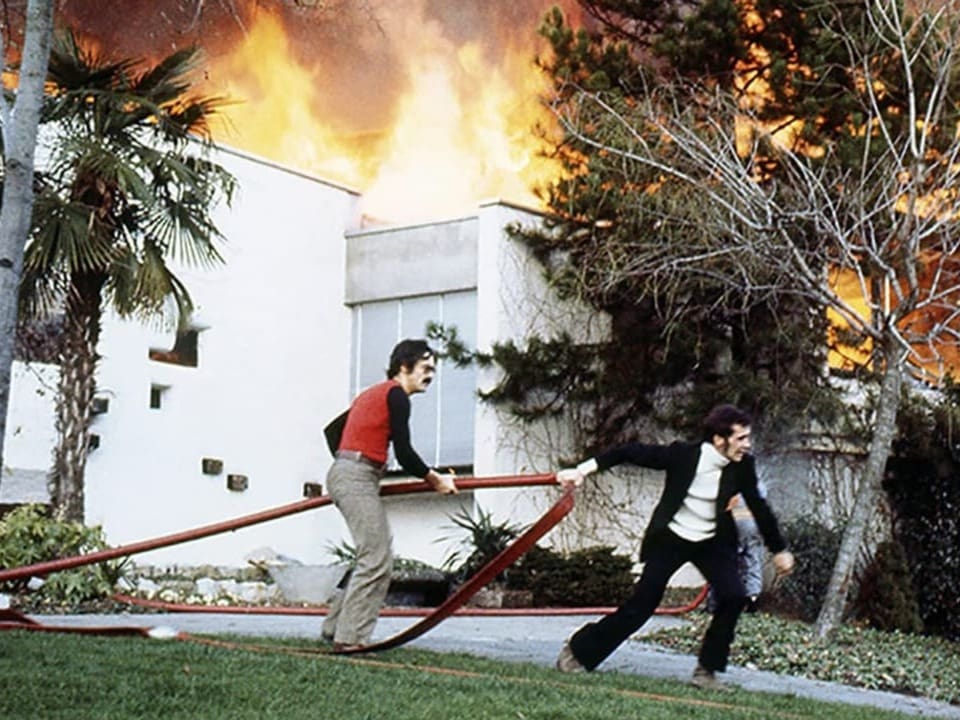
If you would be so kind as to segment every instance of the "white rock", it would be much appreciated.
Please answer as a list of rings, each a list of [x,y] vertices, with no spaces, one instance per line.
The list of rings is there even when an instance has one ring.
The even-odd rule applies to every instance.
[[[167,626],[157,626],[149,629],[147,633],[149,638],[161,640],[167,640],[176,638],[178,634],[176,630]]]
[[[215,598],[220,592],[220,583],[212,578],[204,577],[206,578],[199,578],[195,584],[195,592],[202,597],[207,598]]]
[[[27,584],[27,588],[32,591],[35,591],[40,589],[44,586],[46,581],[42,578],[36,577],[31,577]]]
[[[137,592],[151,599],[156,596],[160,588],[160,586],[154,581],[148,578],[137,578],[136,587]]]

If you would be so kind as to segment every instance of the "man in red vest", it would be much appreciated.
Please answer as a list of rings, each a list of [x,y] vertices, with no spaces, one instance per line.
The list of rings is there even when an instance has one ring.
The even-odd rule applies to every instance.
[[[343,516],[353,540],[356,552],[356,563],[344,592],[333,602],[322,628],[322,637],[333,642],[335,651],[358,649],[368,644],[390,584],[393,560],[390,529],[384,505],[379,493],[379,485],[386,469],[388,446],[392,443],[396,459],[407,473],[423,479],[441,494],[458,493],[452,476],[440,474],[426,465],[411,445],[409,427],[410,395],[426,391],[436,374],[435,353],[424,340],[406,339],[397,344],[391,354],[386,380],[362,391],[351,405],[336,452],[336,458],[327,476],[327,487],[332,500]]]

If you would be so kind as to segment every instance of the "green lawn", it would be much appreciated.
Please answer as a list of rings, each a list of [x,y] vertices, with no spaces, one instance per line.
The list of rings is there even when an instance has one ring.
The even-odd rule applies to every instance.
[[[505,663],[465,656],[404,649],[353,658],[317,655],[297,649],[311,647],[307,641],[236,639],[242,645],[260,644],[268,647],[264,652],[183,642],[16,631],[0,632],[0,714],[1,718],[112,720],[131,718],[185,718],[367,720],[478,720],[482,719],[543,720],[586,720],[746,718],[815,718],[819,720],[880,720],[907,716],[875,710],[737,690],[723,694],[702,692],[686,684],[608,672],[585,675],[562,675],[554,670],[527,664]]]

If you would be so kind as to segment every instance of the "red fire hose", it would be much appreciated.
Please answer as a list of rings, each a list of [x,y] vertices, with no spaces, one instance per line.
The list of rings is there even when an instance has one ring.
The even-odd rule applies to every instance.
[[[41,577],[50,573],[128,556],[213,535],[272,520],[332,504],[329,496],[325,495],[280,506],[261,512],[176,533],[82,555],[52,560],[0,571],[0,582],[37,576]],[[555,476],[551,473],[525,476],[507,476],[483,478],[457,478],[457,486],[461,491],[485,488],[518,487],[556,484]],[[380,494],[386,496],[434,491],[432,487],[423,481],[382,485]]]
[[[38,622],[13,609],[0,609],[0,630],[26,630],[38,632],[75,633],[116,636],[129,636],[133,635],[149,637],[151,629],[146,627],[124,626],[78,627],[46,625]]]
[[[478,591],[535,545],[534,544],[572,510],[574,503],[574,489],[571,487],[566,490],[558,501],[533,525],[487,563],[452,595],[431,613],[417,623],[387,639],[361,649],[363,651],[373,651],[386,650],[403,644],[418,637],[447,618],[463,605]]]
[[[118,593],[110,596],[118,602],[154,610],[172,613],[299,616],[325,616],[328,611],[328,607],[276,606],[215,606],[152,600]],[[617,608],[610,606],[578,606],[574,607],[500,608],[462,607],[454,613],[459,616],[542,616],[599,615],[612,613]],[[660,606],[654,612],[658,615],[681,615],[693,611],[705,600],[710,586],[704,585],[688,603],[676,606]],[[383,607],[380,617],[417,617],[430,614],[435,609],[431,607]]]
[[[378,643],[362,648],[363,653],[396,647],[420,636],[459,610],[472,596],[530,549],[571,511],[574,505],[574,489],[569,487],[554,505],[529,528],[492,559],[439,606],[428,611],[412,611],[404,614],[426,614],[422,620],[397,634]],[[143,552],[220,533],[330,504],[330,496],[321,496],[199,528],[70,558],[66,558],[0,571],[0,581],[36,576]],[[67,630],[103,634],[139,634],[149,636],[150,628],[59,628],[42,625],[15,611],[0,612],[0,629],[21,629],[43,631]],[[499,487],[515,487],[556,484],[554,474],[540,475],[458,479],[457,484],[460,490]],[[240,612],[259,612],[310,614],[321,614],[326,610],[298,608],[213,608],[152,602],[149,606],[173,611]],[[487,610],[484,614],[522,613],[527,614],[586,614],[611,612],[612,608],[572,608],[559,610]],[[425,482],[386,484],[381,489],[381,495],[407,494],[432,490]],[[705,586],[696,599],[686,606],[670,608],[658,608],[657,614],[678,614],[690,611],[702,602],[708,592]],[[138,604],[149,604],[145,601],[134,601]]]

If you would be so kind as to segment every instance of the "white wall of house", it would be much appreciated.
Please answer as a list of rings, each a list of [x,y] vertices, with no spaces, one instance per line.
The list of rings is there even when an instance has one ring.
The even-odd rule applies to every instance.
[[[10,396],[4,444],[3,468],[0,477],[0,504],[43,503],[48,499],[47,476],[56,437],[54,426],[56,389],[59,372],[59,366],[33,362],[27,363],[15,361],[12,368]]]
[[[330,460],[321,431],[334,410],[348,403],[350,315],[344,304],[344,232],[356,223],[356,193],[243,155],[223,151],[216,159],[237,176],[240,191],[232,207],[219,209],[215,220],[228,240],[221,249],[226,263],[213,269],[182,272],[197,308],[193,323],[200,328],[198,367],[186,367],[149,360],[149,349],[170,349],[174,331],[109,317],[103,325],[97,395],[109,399],[109,411],[95,418],[91,431],[100,436],[100,446],[89,455],[86,480],[86,521],[102,525],[111,544],[128,543],[253,513],[302,499],[304,482],[322,482]],[[243,566],[248,553],[263,546],[311,562],[321,555],[324,538],[342,532],[338,514],[324,509],[138,555],[137,564]],[[245,475],[250,483],[245,491],[227,489],[227,474]],[[202,458],[222,460],[221,474],[203,474]],[[160,408],[151,407],[151,391],[159,394]]]
[[[346,407],[357,390],[381,378],[392,344],[401,337],[423,335],[423,318],[455,323],[470,343],[486,350],[497,340],[577,328],[589,334],[591,325],[566,306],[550,305],[538,263],[503,230],[509,222],[539,223],[538,214],[499,202],[482,203],[476,216],[407,227],[360,228],[357,193],[243,154],[222,149],[215,158],[237,176],[239,192],[231,208],[218,208],[215,220],[227,239],[221,248],[225,264],[209,269],[184,268],[179,272],[197,305],[192,325],[199,330],[196,368],[150,360],[150,350],[171,350],[175,328],[106,316],[99,348],[98,397],[108,400],[108,410],[94,418],[91,429],[100,443],[89,455],[86,479],[86,520],[102,526],[111,545],[135,542],[251,514],[302,499],[304,482],[323,483],[332,460],[321,433],[326,423]],[[472,465],[477,476],[554,471],[554,451],[566,442],[555,426],[512,428],[508,417],[475,400],[469,408],[451,407],[440,390],[457,384],[459,394],[472,399],[477,385],[488,387],[496,379],[484,371],[464,373],[442,365],[436,388],[412,398],[413,441],[430,464]],[[350,539],[334,508],[324,508],[135,556],[137,565],[242,567],[250,554],[263,548],[310,563],[331,562],[329,547]],[[496,516],[520,524],[533,519],[558,495],[556,489],[490,490],[450,497],[427,494],[387,499],[397,555],[440,565],[462,537],[449,518],[461,509],[475,510],[477,502]],[[53,393],[24,404],[32,389],[20,379],[9,426],[21,434],[8,438],[9,457],[45,477],[53,444]],[[397,324],[389,333],[371,332],[372,318],[388,318],[396,305]],[[226,477],[237,474],[248,479],[246,490],[229,490]],[[221,473],[203,473],[203,458],[222,461]],[[52,389],[57,368],[48,368]]]

